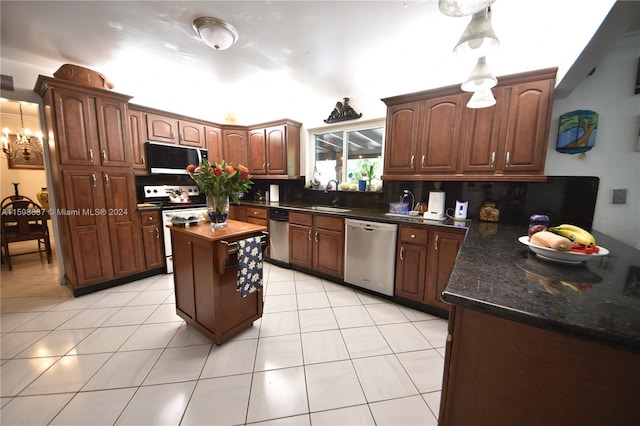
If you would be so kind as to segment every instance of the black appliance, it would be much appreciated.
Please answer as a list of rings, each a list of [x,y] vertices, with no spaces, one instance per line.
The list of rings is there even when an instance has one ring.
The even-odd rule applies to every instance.
[[[150,141],[146,143],[146,150],[149,170],[150,174],[187,174],[186,167],[191,164],[196,165],[200,165],[204,160],[208,158],[208,151],[205,149]]]

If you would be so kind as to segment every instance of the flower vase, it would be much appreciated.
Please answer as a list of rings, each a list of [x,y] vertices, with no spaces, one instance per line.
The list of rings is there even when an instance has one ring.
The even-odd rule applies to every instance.
[[[226,227],[229,213],[229,196],[225,194],[226,195],[214,196],[206,196],[207,204],[207,211],[209,219],[211,223],[211,228],[215,230]]]

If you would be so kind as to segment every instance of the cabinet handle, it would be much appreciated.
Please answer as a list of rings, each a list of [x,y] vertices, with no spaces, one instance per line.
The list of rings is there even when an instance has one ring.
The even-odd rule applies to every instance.
[[[263,163],[262,168],[265,169],[266,169],[266,163]]]
[[[412,154],[410,164],[412,168],[414,165],[414,158],[415,156],[413,155]]]
[[[403,260],[404,256],[404,247],[401,247],[400,254],[400,260]]]
[[[510,152],[507,152],[506,155],[506,166],[509,167],[510,165]]]
[[[318,241],[318,231],[316,231],[314,237],[316,244]]]
[[[436,235],[435,238],[435,250],[438,250],[439,235]]]
[[[95,173],[92,173],[92,177],[93,185],[94,188],[97,187],[97,179]]]
[[[266,167],[268,171],[270,168],[270,163],[267,163]]]
[[[411,234],[410,237],[410,238],[415,239],[416,237],[416,235],[415,234]]]
[[[141,157],[141,162],[143,165],[146,164],[146,161],[144,156]]]
[[[160,232],[158,228],[158,227],[155,228],[156,234],[156,239],[160,239]]]
[[[421,167],[424,168],[425,162],[425,155],[423,154],[421,158]]]
[[[176,138],[174,136],[174,134],[172,131],[170,134],[170,138],[172,139]]]
[[[310,229],[308,232],[308,238],[310,242],[312,240],[311,236],[312,232]]]
[[[89,158],[92,163],[94,161],[94,157],[93,150],[91,147],[89,150]]]
[[[491,158],[491,167],[494,167],[495,165],[495,154],[496,156],[495,150],[493,153],[492,151]]]
[[[102,150],[102,158],[104,163],[108,162],[107,161],[107,155],[105,150]]]
[[[148,221],[153,221],[154,220],[153,217],[149,216],[148,219]]]
[[[105,186],[108,187],[110,186],[110,180],[108,174],[105,174]]]

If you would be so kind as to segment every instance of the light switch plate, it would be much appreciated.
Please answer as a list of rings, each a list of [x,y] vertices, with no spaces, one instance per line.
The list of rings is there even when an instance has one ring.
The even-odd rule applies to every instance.
[[[615,204],[625,204],[626,202],[627,193],[627,189],[615,189],[613,190],[612,203]]]

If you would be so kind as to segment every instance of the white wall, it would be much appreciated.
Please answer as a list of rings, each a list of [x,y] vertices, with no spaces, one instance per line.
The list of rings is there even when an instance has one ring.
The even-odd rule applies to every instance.
[[[552,113],[552,119],[545,171],[545,175],[588,176],[598,176],[600,181],[593,224],[593,228],[639,249],[640,249],[640,151],[638,151],[640,120],[640,95],[633,95],[640,52],[640,46],[621,50],[614,50],[607,54],[597,65],[594,73],[583,81],[567,98],[555,100]],[[557,136],[559,116],[567,112],[579,109],[592,110],[600,114],[595,147],[586,153],[586,158],[580,159],[578,155],[564,154],[555,151]],[[627,188],[627,204],[612,204],[612,190]]]

